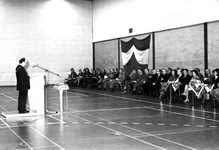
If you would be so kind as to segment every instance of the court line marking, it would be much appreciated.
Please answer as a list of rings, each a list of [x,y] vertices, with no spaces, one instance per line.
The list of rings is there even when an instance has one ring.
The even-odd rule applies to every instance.
[[[170,113],[177,114],[177,115],[181,115],[189,117],[193,117],[194,119],[194,117],[200,119],[212,121],[217,122],[219,122],[219,120],[212,119],[208,118],[200,117],[192,115],[182,114],[183,113],[174,112],[166,110],[163,110],[159,109],[146,106],[143,107],[154,110],[163,111]],[[123,97],[110,95],[106,94],[99,93],[95,93],[98,95],[104,95],[110,97],[114,97],[122,99],[126,99],[128,100],[141,102],[154,104],[159,105],[160,105],[160,103],[150,102],[145,101],[136,99]],[[184,109],[183,107],[177,107],[175,108],[179,108]],[[94,93],[96,92],[90,92],[92,93],[96,94]],[[194,110],[190,109],[188,109],[192,111]],[[174,107],[176,106],[171,105],[173,107]],[[169,106],[169,105],[165,105],[168,106]],[[85,92],[87,92],[86,90]],[[88,93],[90,93],[89,91]]]
[[[107,94],[95,92],[88,91],[84,90],[76,89],[71,89],[71,90],[84,92],[94,94],[106,96],[111,97],[123,99],[134,101],[140,102],[153,104],[156,105],[160,105],[160,103],[153,102],[149,101],[145,101],[143,100],[137,99],[126,97],[118,96]],[[182,107],[174,105],[166,104],[162,104],[162,105],[167,107],[169,106],[182,109],[194,111],[194,110],[199,112],[203,112],[203,110],[202,110],[191,108]],[[215,112],[207,111],[204,110],[205,113],[216,114],[218,114],[219,116],[219,113]]]
[[[123,108],[107,109],[92,110],[84,111],[79,111],[65,112],[66,113],[82,113],[89,112],[104,111],[112,111],[119,110],[117,111],[121,110],[134,109],[144,109],[142,108],[150,109],[158,111],[162,111],[170,113],[177,115],[181,115],[183,116],[195,118],[205,120],[216,122],[219,122],[219,120],[218,120],[207,118],[197,116],[189,115],[181,113],[175,112],[164,110],[159,109],[146,106],[141,106],[143,107],[131,107]],[[74,110],[70,108],[69,108],[67,109]],[[174,125],[176,124],[172,124],[170,125]]]
[[[20,137],[16,132],[12,130],[8,124],[2,119],[1,118],[2,122],[4,122],[5,123],[9,130],[23,142],[29,149],[33,150],[33,148]]]
[[[7,111],[7,109],[0,105],[0,107],[6,111]]]
[[[46,139],[52,143],[56,146],[60,148],[62,150],[66,150],[63,148],[59,145],[53,141],[43,134],[42,133],[35,129],[31,126],[29,126],[29,127],[39,134]]]
[[[49,146],[45,146],[33,147],[35,149],[47,148],[58,147],[55,145],[47,145]]]
[[[91,122],[93,124],[101,127],[114,132],[116,133],[120,133],[125,136],[135,140],[138,141],[139,141],[145,144],[155,147],[159,149],[166,150],[166,149],[161,147],[148,142],[142,140],[126,134],[116,130],[110,128],[102,125],[100,124],[94,123],[96,122],[90,121],[88,120],[71,114],[67,114],[69,115],[79,119],[83,120],[87,122]]]
[[[183,144],[169,140],[155,135],[145,132],[141,131],[137,129],[132,128],[121,124],[115,123],[115,124],[125,128],[127,128],[134,131],[144,134],[149,135],[156,138],[169,142],[180,146],[188,148],[189,149],[196,150],[198,149],[193,148]],[[84,114],[95,118],[103,120],[109,122],[109,120],[103,118],[97,117],[86,113],[82,113]],[[69,115],[71,115],[70,113]]]
[[[5,95],[5,94],[0,92],[0,94],[14,101],[18,101],[17,100],[7,95]]]
[[[194,130],[186,131],[172,132],[167,133],[155,134],[154,135],[158,136],[162,136],[176,134],[181,134],[194,132],[207,131],[212,130],[216,130],[211,128],[209,129],[204,129]],[[141,135],[143,136],[134,136],[138,138],[145,137],[149,137],[151,136],[147,136]]]

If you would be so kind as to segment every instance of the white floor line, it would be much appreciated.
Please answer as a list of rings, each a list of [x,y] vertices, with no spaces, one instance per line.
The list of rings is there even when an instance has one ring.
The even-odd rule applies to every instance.
[[[62,150],[64,150],[64,148],[63,148],[59,145],[47,137],[43,134],[37,130],[30,126],[29,127],[39,134],[46,139],[52,143],[56,146],[60,148]]]
[[[108,130],[118,133],[118,132],[121,133],[123,134],[121,135],[123,135],[130,138],[143,143],[157,148],[159,149],[166,150],[166,149],[161,147],[148,142],[144,141],[140,139],[138,139],[134,137],[121,132],[110,128],[102,125],[100,124],[94,123],[96,122],[90,121],[88,120],[74,115],[70,114],[69,115],[74,117],[85,121],[90,122],[95,125],[99,126]]]
[[[0,105],[1,108],[5,110],[3,111],[7,111],[7,109]]]
[[[2,93],[0,93],[2,95],[14,101],[18,101],[18,100],[11,97]]]
[[[29,149],[33,150],[33,148],[20,137],[17,133],[13,131],[9,125],[3,120],[1,119],[6,125],[10,131],[22,141]]]
[[[177,132],[173,132],[158,134],[153,134],[156,136],[163,136],[167,135],[180,134],[188,133],[197,132],[203,131],[216,130],[212,128],[208,129],[201,129],[197,130],[183,131],[179,132],[181,131]],[[146,136],[143,135],[141,136],[135,136],[136,138],[149,137],[151,136],[145,135]]]
[[[39,149],[50,148],[54,148],[58,146],[55,145],[49,145],[45,146],[33,147],[35,149]]]
[[[192,150],[196,150],[196,149],[183,144],[172,141],[158,136],[145,132],[141,131],[137,129],[132,128],[121,124],[115,123],[115,124],[131,130],[144,134],[150,136],[163,140],[169,142],[180,146],[185,147]],[[83,113],[84,114],[95,118],[100,119],[105,121],[110,122],[109,120],[102,118],[94,116],[89,114]]]
[[[86,113],[91,112],[106,111],[114,111],[119,110],[117,111],[121,110],[125,110],[136,109],[146,108],[144,107],[122,107],[124,108],[119,108],[105,109],[90,110],[80,111],[75,110],[77,111],[70,111],[67,113]],[[71,109],[70,107],[69,109]]]
[[[82,96],[89,97],[89,95],[79,93],[75,93],[72,91],[68,91],[68,94],[70,92],[71,93]]]
[[[106,96],[111,97],[123,99],[134,101],[140,102],[153,104],[158,105],[160,105],[160,103],[153,102],[147,101],[136,99],[126,97],[118,96],[108,94],[93,92],[84,90],[74,89],[70,89],[72,90],[84,92],[94,94]],[[174,105],[166,104],[162,104],[163,106],[167,106],[167,107],[169,106],[182,109],[194,111],[193,110],[195,111],[202,112],[204,111],[202,110],[197,109],[182,107]],[[204,110],[205,113],[215,114],[219,115],[219,113],[215,112],[208,111]]]

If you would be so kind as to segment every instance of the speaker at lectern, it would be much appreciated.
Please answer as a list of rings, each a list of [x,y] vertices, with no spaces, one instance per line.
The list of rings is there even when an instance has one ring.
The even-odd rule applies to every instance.
[[[19,111],[12,111],[2,112],[2,116],[3,116],[6,118],[23,117],[30,117],[34,116],[45,115],[45,107],[44,90],[45,81],[44,78],[44,74],[42,73],[38,73],[36,74],[30,75],[30,88],[28,91],[28,96],[30,111],[29,113],[23,113],[21,114],[17,112]]]

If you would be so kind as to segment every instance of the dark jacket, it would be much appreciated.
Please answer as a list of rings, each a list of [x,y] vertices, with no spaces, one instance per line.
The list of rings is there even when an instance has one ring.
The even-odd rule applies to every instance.
[[[184,85],[190,84],[189,83],[191,79],[191,76],[189,75],[185,75],[187,76],[183,76],[182,83]]]
[[[17,85],[17,90],[21,91],[22,90],[26,90],[30,89],[30,78],[27,73],[25,68],[23,66],[19,65],[17,66],[15,72],[16,70]]]
[[[214,81],[213,85],[214,84],[213,90],[214,89],[218,88],[218,86],[217,86],[219,82],[219,77],[217,77]]]

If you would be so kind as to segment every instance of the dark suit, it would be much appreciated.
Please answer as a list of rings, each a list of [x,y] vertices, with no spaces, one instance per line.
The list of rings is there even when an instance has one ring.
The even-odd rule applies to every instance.
[[[28,92],[28,89],[30,89],[30,84],[29,79],[30,79],[24,67],[20,65],[17,66],[15,72],[16,70],[17,86],[17,90],[19,91],[18,104],[18,111],[21,112],[26,111],[26,104]]]
[[[217,89],[218,88],[219,78],[218,76],[214,81],[213,85],[214,83],[213,89]]]

